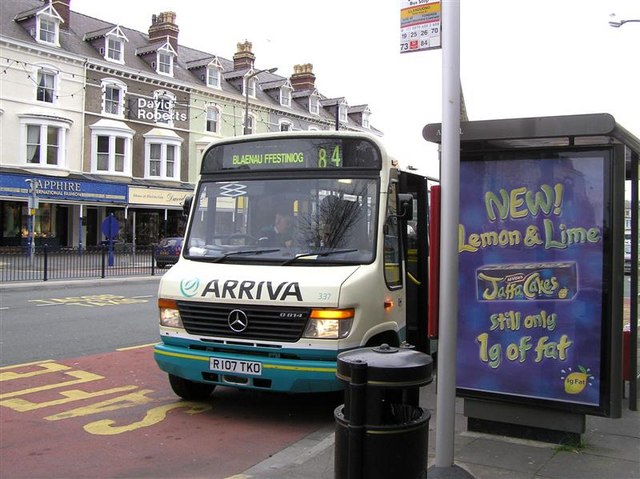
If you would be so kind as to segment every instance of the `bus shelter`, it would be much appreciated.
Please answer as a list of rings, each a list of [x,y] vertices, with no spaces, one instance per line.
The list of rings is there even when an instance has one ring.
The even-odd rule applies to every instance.
[[[458,322],[456,378],[457,394],[465,398],[465,409],[470,429],[531,435],[532,429],[550,437],[584,433],[586,414],[619,418],[629,380],[629,408],[637,410],[638,366],[638,183],[640,140],[615,121],[611,114],[590,114],[461,122],[460,145],[460,200],[458,247]],[[441,124],[426,124],[422,134],[427,141],[441,143]],[[630,179],[631,201],[624,194]]]

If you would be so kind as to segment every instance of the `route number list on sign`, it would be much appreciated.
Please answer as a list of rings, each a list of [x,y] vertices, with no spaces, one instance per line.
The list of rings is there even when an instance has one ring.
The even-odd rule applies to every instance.
[[[401,7],[400,14],[401,31],[400,52],[404,53],[441,48],[441,23],[440,19],[441,13],[441,6],[439,1],[421,0],[400,0]]]

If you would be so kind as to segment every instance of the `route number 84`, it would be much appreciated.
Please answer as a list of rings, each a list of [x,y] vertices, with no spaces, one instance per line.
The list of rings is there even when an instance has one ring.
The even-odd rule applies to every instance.
[[[318,168],[325,168],[328,166],[328,162],[332,163],[336,167],[340,167],[342,159],[341,149],[339,145],[336,145],[333,149],[329,156],[326,148],[322,147],[318,149]]]

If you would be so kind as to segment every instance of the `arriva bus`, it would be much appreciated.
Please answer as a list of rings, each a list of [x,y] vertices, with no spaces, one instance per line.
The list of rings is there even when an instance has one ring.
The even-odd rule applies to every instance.
[[[273,133],[221,140],[208,147],[203,156],[199,181],[189,208],[189,219],[181,258],[164,274],[159,286],[160,343],[155,348],[155,358],[160,368],[167,373],[174,393],[188,400],[207,398],[217,385],[283,392],[316,392],[337,390],[342,387],[336,377],[336,355],[350,349],[386,343],[397,347],[406,341],[430,353],[426,334],[428,225],[427,178],[400,171],[377,138],[365,134],[330,131]]]

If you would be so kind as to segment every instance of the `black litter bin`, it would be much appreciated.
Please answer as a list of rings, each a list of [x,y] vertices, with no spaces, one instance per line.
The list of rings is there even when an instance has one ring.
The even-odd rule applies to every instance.
[[[407,348],[394,348],[385,344],[379,347],[358,349],[339,354],[337,362],[337,378],[347,384],[345,391],[345,403],[334,410],[336,424],[335,445],[335,479],[414,479],[425,478],[428,464],[428,430],[430,413],[419,405],[419,388],[432,382],[433,362],[429,355]]]

